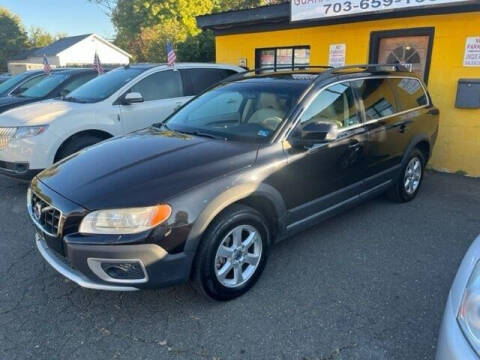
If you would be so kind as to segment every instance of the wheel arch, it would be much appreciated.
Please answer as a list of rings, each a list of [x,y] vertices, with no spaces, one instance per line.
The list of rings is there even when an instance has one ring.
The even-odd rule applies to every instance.
[[[185,252],[195,252],[201,240],[203,234],[210,225],[221,213],[234,204],[241,204],[249,206],[260,212],[266,219],[271,230],[274,236],[281,231],[284,225],[283,221],[287,212],[285,203],[279,192],[274,188],[267,184],[244,184],[229,189],[218,196],[209,203],[197,218],[191,230],[185,246]]]
[[[425,134],[421,134],[416,136],[410,141],[410,142],[405,152],[404,153],[402,161],[403,165],[407,160],[409,155],[414,148],[418,148],[425,156],[425,160],[427,163],[431,155],[432,146],[429,137]]]
[[[63,140],[57,149],[55,153],[53,161],[56,162],[59,160],[58,157],[60,153],[67,144],[71,141],[78,137],[86,135],[90,135],[98,137],[104,140],[111,138],[115,136],[108,132],[108,131],[96,129],[89,129],[85,130],[79,131]]]

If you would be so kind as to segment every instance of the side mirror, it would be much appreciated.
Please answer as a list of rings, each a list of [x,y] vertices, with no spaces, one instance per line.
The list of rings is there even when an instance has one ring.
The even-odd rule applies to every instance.
[[[127,105],[136,103],[140,103],[144,102],[144,100],[142,94],[138,92],[132,92],[127,94],[126,94],[124,98],[123,103]]]
[[[298,147],[310,147],[316,144],[328,142],[337,139],[338,127],[336,123],[330,122],[318,121],[316,122],[312,122],[304,126],[300,126],[300,128],[292,134],[291,142],[293,146]]]

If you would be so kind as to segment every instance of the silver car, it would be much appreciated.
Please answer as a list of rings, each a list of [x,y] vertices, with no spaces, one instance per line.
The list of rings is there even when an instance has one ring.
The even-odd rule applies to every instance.
[[[461,264],[450,291],[443,319],[437,346],[436,360],[480,360],[480,235],[472,244],[466,254]]]

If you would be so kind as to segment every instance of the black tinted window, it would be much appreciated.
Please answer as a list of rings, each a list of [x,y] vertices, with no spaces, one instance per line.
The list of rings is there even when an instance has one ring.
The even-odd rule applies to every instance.
[[[412,78],[391,78],[389,80],[392,86],[393,91],[395,92],[399,107],[400,107],[400,111],[407,110],[420,106],[427,105],[427,98],[424,90],[419,80]]]
[[[352,90],[348,83],[340,83],[329,87],[320,92],[303,114],[300,122],[305,125],[311,122],[333,122],[340,128],[356,125],[361,122],[357,111]]]
[[[360,99],[363,103],[367,121],[376,119],[391,115],[397,112],[395,100],[389,81],[385,78],[372,78],[374,79],[358,80],[352,82],[353,85],[357,90]]]
[[[143,97],[145,101],[158,100],[163,99],[174,98],[183,96],[183,89],[180,75],[178,71],[170,70],[164,70],[150,75],[132,87],[130,91],[133,92],[139,92]]]
[[[196,68],[192,69],[184,69],[180,70],[184,78],[185,83],[188,90],[186,95],[190,96],[194,96],[200,94],[208,88],[226,78],[236,73],[235,71],[224,69],[200,68]]]

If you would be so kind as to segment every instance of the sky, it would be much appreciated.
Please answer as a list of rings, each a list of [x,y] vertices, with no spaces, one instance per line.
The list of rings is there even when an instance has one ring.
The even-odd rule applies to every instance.
[[[95,33],[105,38],[110,39],[114,37],[114,30],[109,18],[98,5],[90,3],[86,0],[0,0],[0,6],[4,7],[20,17],[27,31],[32,26],[37,26],[42,28],[53,34],[58,33],[66,33],[70,36],[91,33]]]

